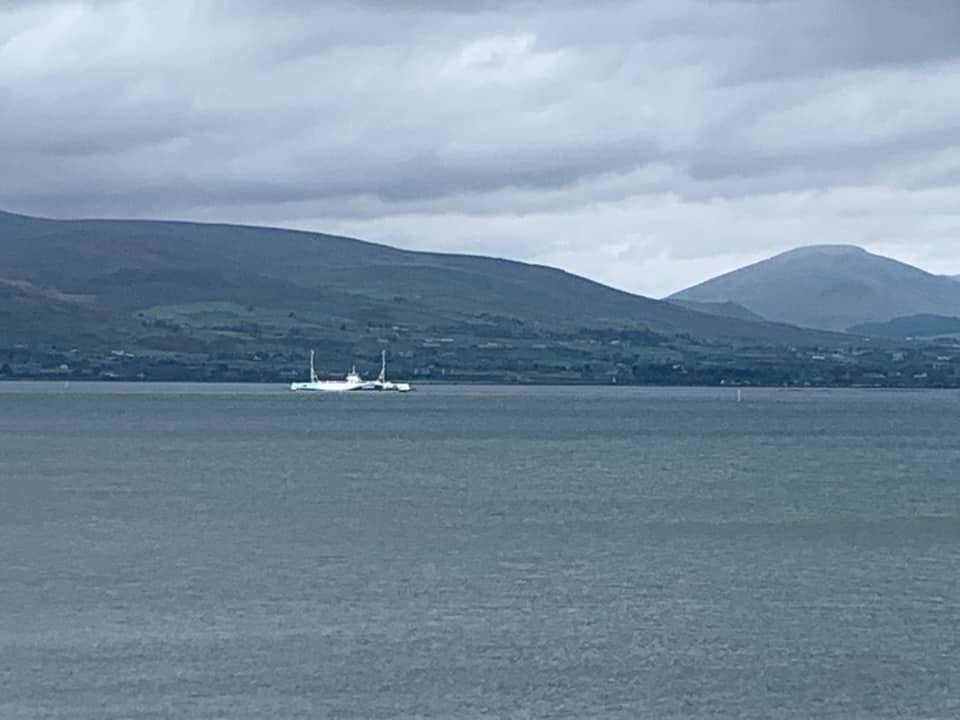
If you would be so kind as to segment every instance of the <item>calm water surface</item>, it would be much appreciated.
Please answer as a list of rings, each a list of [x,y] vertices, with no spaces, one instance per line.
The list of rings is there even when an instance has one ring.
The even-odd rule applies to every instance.
[[[0,718],[116,719],[126,718],[958,718],[960,709],[960,395],[945,392],[749,391],[739,406],[729,390],[427,387],[409,395],[303,396],[264,386],[2,384],[0,393]]]

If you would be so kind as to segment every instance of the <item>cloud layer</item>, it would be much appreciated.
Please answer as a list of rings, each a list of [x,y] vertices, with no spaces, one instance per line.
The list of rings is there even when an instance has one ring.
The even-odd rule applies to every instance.
[[[407,247],[487,253],[552,264],[637,292],[660,295],[779,250],[813,242],[856,243],[941,272],[960,272],[960,5],[950,0],[913,4],[890,0],[716,0],[553,2],[255,2],[251,0],[108,0],[48,2],[8,1],[0,9],[0,208],[54,216],[170,217],[275,224],[344,233]]]

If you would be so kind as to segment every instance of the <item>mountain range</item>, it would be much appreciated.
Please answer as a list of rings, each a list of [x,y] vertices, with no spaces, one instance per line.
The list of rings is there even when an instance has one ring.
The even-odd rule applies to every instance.
[[[310,306],[322,310],[329,325],[356,322],[490,325],[491,320],[555,327],[578,326],[641,328],[664,334],[770,342],[817,341],[817,336],[743,312],[704,312],[706,305],[689,307],[622,292],[558,269],[487,257],[407,251],[345,237],[270,228],[174,222],[111,220],[50,220],[0,212],[0,284],[6,296],[47,315],[102,320],[108,315],[127,317],[157,306],[218,302],[286,309],[293,313]]]
[[[674,301],[709,303],[735,303],[768,320],[806,327],[838,331],[862,331],[864,326],[916,315],[952,317],[960,315],[960,284],[953,278],[934,274],[892,259],[872,254],[858,247],[842,245],[818,245],[796,249],[717,277],[677,293],[669,298]]]
[[[891,354],[889,342],[833,332],[853,326],[855,332],[899,340],[904,324],[888,329],[863,326],[920,310],[922,328],[950,326],[931,318],[960,300],[960,284],[850,247],[805,248],[714,280],[662,301],[617,290],[559,269],[490,257],[409,251],[347,237],[275,228],[164,221],[118,220],[54,220],[0,212],[0,377],[126,378],[212,380],[277,380],[302,376],[307,350],[316,348],[318,365],[328,376],[356,362],[362,372],[376,371],[381,350],[388,351],[396,373],[417,378],[528,382],[616,382],[653,384],[898,385],[960,386],[960,365],[944,364],[941,349]]]
[[[686,303],[662,301],[624,292],[554,268],[488,257],[409,251],[341,236],[272,228],[181,222],[125,220],[54,220],[0,212],[0,356],[7,347],[9,368],[37,374],[49,366],[74,369],[87,363],[90,373],[163,377],[165,363],[171,366],[169,377],[240,377],[238,367],[290,372],[302,365],[307,349],[316,347],[321,366],[340,370],[355,359],[375,364],[382,348],[390,351],[400,369],[432,376],[517,377],[587,380],[623,376],[627,382],[640,378],[648,364],[686,373],[690,367],[709,368],[706,376],[720,378],[744,347],[839,346],[850,338],[765,320],[732,303]],[[117,356],[126,368],[113,369]]]

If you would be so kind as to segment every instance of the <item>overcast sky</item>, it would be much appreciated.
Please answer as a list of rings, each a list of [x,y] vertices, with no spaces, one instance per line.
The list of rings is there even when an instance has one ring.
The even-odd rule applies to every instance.
[[[785,249],[810,243],[851,243],[944,273],[960,273],[960,2],[956,0],[613,0],[528,2],[239,0],[0,0],[0,208],[55,217],[158,217],[278,225],[345,234],[404,247],[490,254],[558,266],[628,290],[658,296]]]

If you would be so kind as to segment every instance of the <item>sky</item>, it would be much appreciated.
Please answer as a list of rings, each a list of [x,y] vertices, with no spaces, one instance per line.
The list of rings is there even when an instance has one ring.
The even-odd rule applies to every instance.
[[[46,216],[167,218],[283,226],[343,234],[407,248],[486,254],[556,266],[632,292],[658,297],[789,248],[816,243],[856,244],[939,273],[960,274],[960,3],[955,0],[612,0],[573,1],[311,0],[0,0],[0,209]]]

